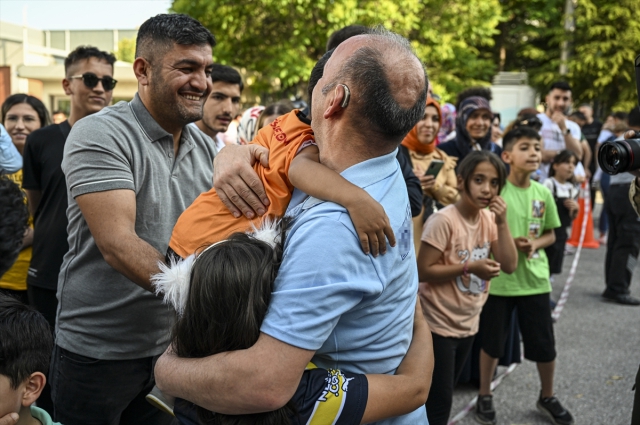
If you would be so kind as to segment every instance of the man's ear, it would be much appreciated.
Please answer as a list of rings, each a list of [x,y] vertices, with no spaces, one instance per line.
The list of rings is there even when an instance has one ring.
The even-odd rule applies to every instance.
[[[29,377],[26,383],[25,392],[22,398],[22,406],[25,407],[31,406],[39,397],[46,383],[46,378],[44,374],[40,372],[33,372]]]
[[[139,57],[134,60],[133,67],[134,73],[139,83],[144,86],[149,85],[149,76],[151,67],[148,61],[141,57]]]
[[[347,91],[348,90],[344,84],[338,84],[331,93],[327,96],[329,104],[323,115],[324,118],[326,119],[334,115],[342,112],[348,105],[349,99],[346,97],[350,96]]]
[[[66,78],[65,77],[62,81],[62,86],[64,91],[66,95],[71,95],[74,93],[72,93],[70,85],[72,83]]]

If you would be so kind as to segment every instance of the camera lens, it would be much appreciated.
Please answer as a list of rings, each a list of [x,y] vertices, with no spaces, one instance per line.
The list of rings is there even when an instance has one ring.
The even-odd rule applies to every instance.
[[[598,161],[604,172],[613,175],[623,172],[640,169],[640,139],[631,139],[627,140],[623,140],[603,143],[598,152]]]

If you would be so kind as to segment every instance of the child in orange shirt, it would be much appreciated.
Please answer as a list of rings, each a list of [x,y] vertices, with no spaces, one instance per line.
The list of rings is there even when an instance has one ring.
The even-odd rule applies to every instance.
[[[337,203],[345,207],[348,211],[353,221],[364,251],[368,253],[370,240],[374,246],[376,239],[381,247],[387,246],[383,234],[388,238],[391,245],[395,247],[395,240],[387,217],[381,205],[368,195],[366,191],[350,183],[335,172],[319,163],[319,157],[310,123],[306,116],[297,109],[278,118],[274,122],[260,130],[252,142],[269,149],[269,169],[257,163],[253,166],[263,184],[270,203],[265,216],[274,219],[281,217],[285,214],[294,187],[316,198]],[[261,218],[251,220],[243,216],[235,218],[221,201],[216,191],[212,189],[200,195],[180,216],[174,228],[169,245],[170,250],[184,259],[202,248],[224,239],[236,232],[245,232],[253,226],[257,228],[261,227]]]

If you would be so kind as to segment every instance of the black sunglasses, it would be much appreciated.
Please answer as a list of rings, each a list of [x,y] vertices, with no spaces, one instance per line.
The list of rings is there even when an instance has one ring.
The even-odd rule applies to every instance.
[[[521,120],[517,122],[516,126],[526,126],[531,127],[538,131],[540,131],[541,127],[542,127],[542,123],[538,117],[534,116],[529,116],[531,117],[524,117],[520,119]]]
[[[86,87],[91,88],[95,88],[99,82],[102,82],[102,85],[105,91],[110,91],[114,89],[118,81],[109,76],[105,76],[101,78],[97,78],[99,77],[93,73],[88,72],[83,74],[69,77],[71,79],[82,79]]]

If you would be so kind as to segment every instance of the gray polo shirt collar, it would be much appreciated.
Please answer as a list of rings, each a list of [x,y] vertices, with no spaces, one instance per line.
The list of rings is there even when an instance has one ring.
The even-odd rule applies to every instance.
[[[129,104],[134,116],[151,142],[157,141],[163,138],[167,137],[173,140],[173,136],[162,128],[151,115],[141,100],[137,92]]]

